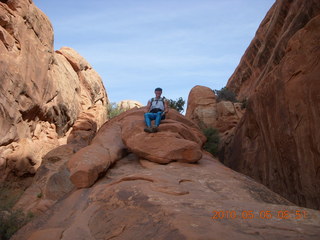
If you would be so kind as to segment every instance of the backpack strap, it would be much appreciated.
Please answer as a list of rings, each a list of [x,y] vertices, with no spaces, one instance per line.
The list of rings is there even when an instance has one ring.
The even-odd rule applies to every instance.
[[[157,100],[160,101],[164,102],[166,99],[165,97],[161,97]],[[151,106],[153,102],[154,100],[155,102],[155,98],[151,98]]]
[[[165,107],[165,103],[166,99],[163,95],[163,97],[161,97],[157,100],[160,101],[163,103],[163,107]],[[154,100],[155,102],[155,98],[151,98],[151,101],[150,105],[151,107]]]

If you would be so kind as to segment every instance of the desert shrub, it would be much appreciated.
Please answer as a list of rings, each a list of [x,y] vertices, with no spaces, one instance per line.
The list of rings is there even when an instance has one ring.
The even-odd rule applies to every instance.
[[[181,113],[182,113],[184,109],[185,99],[184,101],[182,97],[179,98],[175,100],[171,99],[168,99],[168,105],[169,107],[174,109]]]
[[[2,185],[0,187],[0,239],[5,240],[10,239],[11,236],[31,219],[34,216],[31,214],[26,214],[21,210],[14,210],[12,209],[14,205],[20,197],[22,193],[21,191]]]
[[[212,155],[217,156],[218,152],[220,139],[218,130],[210,127],[211,128],[206,128],[202,129],[203,134],[205,135],[207,139],[206,143],[205,143],[203,148],[207,151],[211,153]]]
[[[22,210],[1,210],[0,208],[0,239],[3,240],[7,240],[18,230],[28,222],[32,219],[33,215],[31,214],[24,214]]]
[[[119,108],[119,107],[115,102],[111,102],[108,106],[107,112],[108,116],[108,120],[109,119],[113,118],[117,116],[126,110]]]
[[[248,103],[248,99],[246,98],[242,100],[241,103],[241,109],[245,109],[246,108]]]
[[[223,100],[226,101],[237,102],[236,95],[233,91],[230,90],[225,87],[224,87],[219,90],[213,90],[217,96],[217,100],[218,102]]]

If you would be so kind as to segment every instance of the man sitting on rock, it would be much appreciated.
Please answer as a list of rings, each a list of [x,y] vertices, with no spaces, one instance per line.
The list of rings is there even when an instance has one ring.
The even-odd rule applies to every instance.
[[[162,88],[156,88],[155,91],[155,98],[151,98],[148,102],[147,107],[147,112],[144,114],[145,122],[147,126],[144,130],[146,132],[152,133],[157,132],[161,121],[165,118],[165,115],[168,111],[168,106],[165,97],[161,97],[162,92]],[[155,119],[155,126],[151,127],[151,121]]]

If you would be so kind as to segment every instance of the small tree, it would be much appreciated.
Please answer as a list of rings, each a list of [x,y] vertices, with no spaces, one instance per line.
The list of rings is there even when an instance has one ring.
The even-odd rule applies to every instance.
[[[9,240],[12,235],[23,226],[33,218],[33,214],[29,213],[25,214],[21,209],[13,209],[13,207],[22,195],[23,191],[19,189],[15,189],[6,184],[0,184],[0,240]]]
[[[217,96],[218,97],[217,100],[219,102],[223,100],[227,101],[236,102],[237,102],[236,95],[234,92],[228,89],[226,88],[228,87],[224,87],[219,90],[213,90]]]
[[[16,210],[12,210],[12,209],[4,211],[0,209],[0,223],[1,221],[0,228],[0,234],[1,240],[9,240],[11,236],[27,223],[33,218],[33,214],[31,213],[26,214],[20,209]]]
[[[202,129],[202,133],[203,132],[207,139],[206,143],[205,143],[203,148],[207,151],[214,155],[215,156],[217,156],[219,148],[219,144],[220,140],[219,133],[217,129],[213,128],[209,127],[211,128],[206,128]]]
[[[245,109],[247,107],[248,103],[248,99],[246,98],[244,98],[241,102],[241,109]]]
[[[118,103],[112,102],[108,105],[107,113],[108,115],[108,119],[109,119],[113,118],[117,116],[126,110],[119,108],[120,107],[116,104]]]
[[[169,107],[174,109],[181,113],[182,113],[184,109],[185,99],[184,101],[182,97],[179,98],[175,100],[169,99],[168,100],[168,105]]]

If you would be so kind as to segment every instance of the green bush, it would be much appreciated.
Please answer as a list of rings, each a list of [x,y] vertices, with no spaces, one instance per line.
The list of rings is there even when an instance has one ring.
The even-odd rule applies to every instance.
[[[226,101],[237,102],[236,95],[233,91],[229,90],[225,87],[224,87],[219,90],[213,90],[217,96],[217,101],[219,102],[223,100]]]
[[[23,193],[21,189],[12,188],[12,187],[1,184],[0,189],[0,239],[5,240],[10,239],[11,236],[31,219],[34,216],[31,214],[24,214],[22,210],[14,210],[12,209],[15,204]]]
[[[182,97],[179,98],[175,100],[171,99],[168,99],[168,105],[169,107],[174,109],[181,113],[182,113],[184,109],[185,99],[184,101]]]
[[[0,239],[3,240],[9,240],[12,235],[23,226],[32,219],[33,215],[31,214],[27,214],[27,215],[22,212],[22,210],[0,210]]]
[[[241,109],[245,109],[247,107],[248,103],[248,99],[246,98],[242,100],[241,103]]]
[[[119,108],[117,104],[115,102],[111,102],[108,106],[107,112],[108,116],[108,120],[109,119],[113,118],[117,116],[126,110],[124,109]]]
[[[211,153],[212,155],[217,156],[219,148],[219,145],[220,139],[218,130],[214,128],[204,128],[202,130],[204,134],[207,138],[207,139],[206,143],[205,143],[203,148],[207,151]]]

